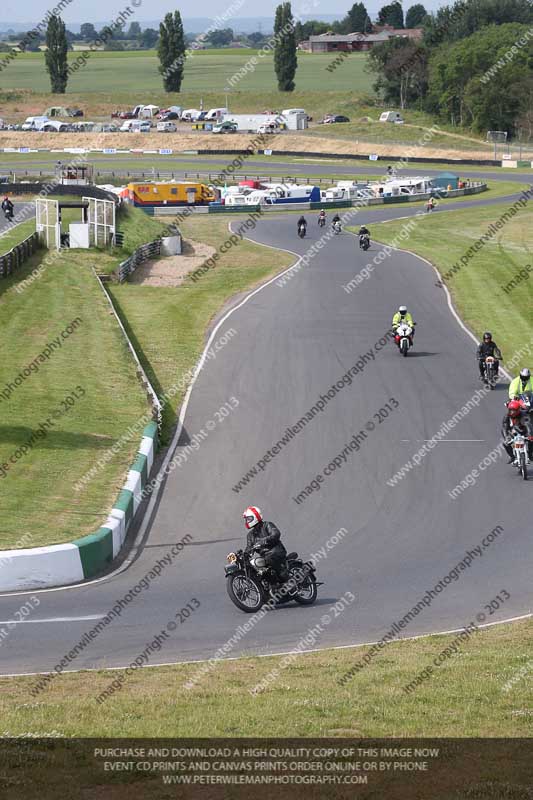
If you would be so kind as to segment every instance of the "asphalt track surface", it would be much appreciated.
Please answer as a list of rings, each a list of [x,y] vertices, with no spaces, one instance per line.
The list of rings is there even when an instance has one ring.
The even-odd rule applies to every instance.
[[[285,545],[306,557],[321,550],[341,528],[347,530],[318,562],[319,602],[308,609],[291,604],[270,612],[228,652],[228,657],[288,652],[317,624],[323,628],[313,647],[345,646],[378,640],[499,524],[504,531],[402,631],[403,637],[459,629],[485,614],[485,624],[532,612],[530,511],[533,482],[523,482],[503,458],[482,472],[476,484],[454,500],[448,494],[498,443],[505,387],[488,394],[396,487],[386,481],[479,390],[474,342],[451,312],[445,290],[436,285],[436,273],[425,261],[395,250],[350,294],[342,288],[382,249],[375,242],[368,254],[358,250],[354,237],[344,231],[284,283],[279,276],[251,294],[236,298],[220,316],[213,341],[232,328],[237,333],[200,372],[191,392],[177,454],[201,429],[210,431],[188,460],[168,476],[139,533],[134,557],[128,568],[83,586],[0,596],[0,628],[5,626],[32,594],[41,602],[24,623],[14,624],[1,649],[1,674],[50,671],[81,638],[168,553],[172,545],[189,533],[194,539],[82,652],[68,669],[128,666],[193,597],[201,604],[190,618],[173,630],[150,664],[209,659],[248,619],[227,598],[223,570],[227,553],[243,545],[242,509],[256,503],[282,529]],[[365,366],[239,493],[231,488],[364,354],[372,351]],[[320,235],[313,223],[305,240],[298,240],[294,215],[277,215],[261,221],[251,235],[258,243],[304,254]],[[389,328],[393,312],[402,301],[409,304],[418,323],[414,351],[404,360],[393,345],[377,345]],[[298,504],[293,499],[363,429],[360,447],[304,501]],[[349,591],[357,598],[337,618],[330,608]],[[505,590],[511,597],[494,614],[484,607]],[[415,213],[405,207],[384,210],[382,220]],[[234,396],[239,406],[224,418],[216,412]],[[399,405],[381,423],[375,415],[387,405]]]

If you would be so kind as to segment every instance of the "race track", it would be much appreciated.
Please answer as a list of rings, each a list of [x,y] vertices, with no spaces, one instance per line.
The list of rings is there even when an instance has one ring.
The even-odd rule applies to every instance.
[[[151,664],[208,659],[249,619],[232,605],[225,593],[223,569],[227,552],[243,545],[245,533],[240,514],[248,504],[257,504],[282,530],[286,546],[306,556],[319,552],[341,528],[345,530],[318,563],[319,602],[310,609],[289,605],[271,612],[227,653],[231,656],[287,652],[314,626],[324,627],[315,647],[350,645],[377,640],[498,525],[503,530],[401,633],[406,636],[461,628],[482,613],[489,623],[532,611],[530,510],[533,482],[524,483],[502,459],[484,471],[476,484],[453,500],[448,493],[497,445],[505,395],[504,386],[489,394],[411,471],[393,487],[386,482],[481,388],[476,376],[475,343],[452,314],[445,291],[436,285],[436,274],[424,260],[396,251],[350,294],[342,288],[381,250],[375,242],[367,254],[358,251],[353,235],[335,236],[307,265],[290,276],[277,277],[247,298],[239,297],[221,315],[215,341],[231,328],[236,332],[220,352],[205,364],[192,390],[177,453],[200,431],[209,431],[199,446],[167,479],[140,532],[143,537],[130,568],[86,585],[37,593],[41,603],[28,620],[15,626],[2,650],[1,674],[49,671],[185,534],[194,538],[154,582],[125,608],[120,618],[102,631],[77,658],[71,669],[127,666],[193,597],[201,604],[190,619],[173,631]],[[320,236],[313,223],[304,242],[296,238],[294,215],[277,215],[260,222],[251,237],[257,242],[303,255]],[[233,487],[293,425],[367,353],[351,384],[337,390],[315,417],[238,493]],[[401,302],[407,303],[418,323],[414,351],[404,360],[392,344],[382,345],[393,313]],[[295,497],[363,430],[359,447],[306,499],[297,504]],[[30,593],[0,596],[0,627],[12,618]],[[350,591],[357,599],[336,618],[321,624],[326,608]],[[504,590],[511,595],[502,609],[491,614],[483,607]],[[405,208],[383,210],[381,220],[415,213]],[[239,405],[225,417],[216,412],[234,396]],[[388,405],[393,408],[386,417],[378,411]]]

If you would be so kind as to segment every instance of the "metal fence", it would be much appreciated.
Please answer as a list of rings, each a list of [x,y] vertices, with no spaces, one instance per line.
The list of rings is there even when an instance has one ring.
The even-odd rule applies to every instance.
[[[13,247],[10,251],[5,254],[0,256],[0,278],[5,278],[11,275],[17,269],[32,255],[42,246],[38,233],[34,232],[29,237]]]
[[[159,256],[161,251],[161,239],[157,239],[152,242],[142,245],[134,251],[130,257],[119,264],[118,271],[118,278],[121,283],[127,280],[130,275],[134,272],[138,265],[151,258]]]

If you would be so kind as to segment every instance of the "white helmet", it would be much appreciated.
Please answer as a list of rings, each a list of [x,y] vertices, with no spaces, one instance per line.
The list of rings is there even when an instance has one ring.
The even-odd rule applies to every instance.
[[[243,513],[243,517],[245,522],[246,528],[249,530],[262,521],[262,515],[260,509],[257,507],[247,507]]]
[[[529,379],[531,375],[529,368],[523,368],[520,372],[520,377],[525,380]]]
[[[407,311],[407,307],[404,305],[400,305],[398,310],[399,312],[402,316],[406,314]]]

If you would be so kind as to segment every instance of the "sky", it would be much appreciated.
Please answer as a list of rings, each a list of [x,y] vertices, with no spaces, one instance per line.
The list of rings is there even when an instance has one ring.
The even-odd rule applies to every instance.
[[[224,14],[233,0],[182,0],[178,3],[167,0],[141,0],[141,4],[136,7],[135,20],[141,23],[160,19],[169,11],[179,9],[183,18],[214,17]],[[71,0],[70,5],[64,8],[61,15],[68,27],[68,23],[108,21],[117,17],[121,10],[132,4],[129,0],[93,0],[90,4],[83,0]],[[53,0],[25,0],[21,2],[14,0],[5,0],[0,10],[0,22],[3,28],[8,22],[27,23],[29,27],[43,19],[47,11],[53,9]],[[344,16],[355,0],[311,0],[292,0],[293,12],[303,7],[305,2],[311,13],[334,14],[340,17]],[[237,16],[244,17],[273,17],[275,8],[280,0],[244,0]],[[422,2],[428,11],[433,11],[447,3],[440,0],[404,0],[403,4],[404,12],[417,1]],[[390,1],[377,2],[368,0],[365,4],[371,16],[375,16],[380,7]]]

